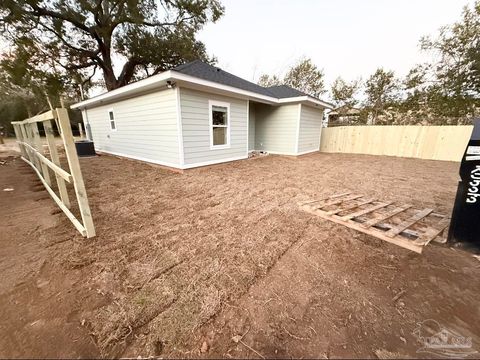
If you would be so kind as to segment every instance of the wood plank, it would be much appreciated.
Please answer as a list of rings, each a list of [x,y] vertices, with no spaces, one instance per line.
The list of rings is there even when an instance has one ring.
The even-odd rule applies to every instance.
[[[409,125],[401,126],[378,126],[343,126],[326,128],[322,129],[322,136],[320,148],[322,152],[347,153],[361,153],[366,154],[411,157],[424,159],[457,161],[461,160],[472,131],[472,125],[458,126],[413,126]]]
[[[50,168],[57,174],[61,177],[66,181],[70,183],[74,180],[72,180],[72,175],[67,172],[63,169],[44,156],[34,151],[37,149],[33,148],[30,144],[24,143],[25,146],[33,151],[35,156],[43,163]]]
[[[54,119],[54,113],[51,109],[50,111],[48,111],[30,118],[23,121],[23,122],[28,123],[33,123],[42,122],[46,120],[49,120]]]
[[[363,205],[367,204],[371,202],[375,201],[373,198],[359,203],[355,203],[347,205],[346,207],[340,208],[325,212],[329,215],[335,215],[342,212],[351,210]]]
[[[429,228],[423,235],[418,238],[415,242],[421,244],[425,246],[427,245],[444,231],[450,223],[450,218],[444,218],[438,222],[435,226],[435,228]]]
[[[52,163],[62,170],[60,161],[55,141],[54,132],[52,127],[51,120],[47,120],[43,122],[46,135],[46,137]],[[65,181],[66,180],[70,183],[72,179],[71,175],[65,172],[70,177],[68,180],[63,177],[59,172],[54,170],[58,188],[59,190],[60,198],[67,208],[71,208],[71,206],[66,186]]]
[[[424,233],[428,230],[428,227],[420,227],[422,228],[416,230],[408,229],[408,228],[402,231],[399,235],[411,237],[418,238]],[[396,226],[395,224],[391,224],[391,223],[386,222],[384,223],[379,223],[373,226],[376,228],[381,229],[385,231],[387,231]]]
[[[86,230],[86,234],[87,238],[95,236],[95,230],[89,204],[86,190],[76,150],[67,110],[63,108],[56,109],[56,118],[60,127],[62,139],[64,143],[65,151],[70,170],[73,177],[73,182],[78,204],[82,219],[83,225]]]
[[[304,202],[300,202],[299,205],[301,205],[301,206],[310,204],[314,203],[328,200],[340,197],[345,196],[350,194],[350,192],[346,192],[348,193],[335,194],[337,195],[330,196],[316,200]]]
[[[363,197],[363,195],[352,195],[345,198],[327,202],[319,206],[317,205],[314,206],[314,208],[319,209],[329,206],[336,205],[346,201],[349,201],[357,199]]]
[[[34,123],[41,122],[54,119],[54,115],[55,115],[53,110],[51,110],[34,116],[25,120],[16,122],[12,122],[13,125],[13,123],[22,125]]]
[[[18,125],[22,134],[22,139],[23,137],[24,142],[28,143],[29,141],[29,140],[26,128],[24,124],[19,123]],[[31,155],[30,150],[26,148],[27,156],[30,161],[33,161],[33,159]]]
[[[354,209],[362,205],[360,204],[362,203],[353,203],[341,208],[339,207],[338,209],[327,211],[327,214],[330,215],[336,215],[344,211],[346,211]]]
[[[335,215],[333,216],[327,215],[326,213],[319,210],[312,210],[311,208],[305,207],[304,210],[310,213],[318,216],[325,219],[348,227],[366,234],[396,245],[415,252],[417,253],[421,253],[424,247],[417,244],[412,241],[396,237],[391,238],[386,236],[384,231],[373,229],[375,228],[365,228],[361,226],[362,225],[351,220],[345,221],[342,220],[341,217]]]
[[[379,223],[384,221],[398,214],[407,210],[413,206],[411,205],[406,204],[408,205],[403,205],[394,209],[391,211],[382,215],[381,216],[370,220],[366,222],[361,224],[362,227],[367,228],[374,226]]]
[[[386,236],[390,237],[390,238],[395,236],[422,219],[430,214],[433,210],[434,209],[428,209],[428,208],[421,211],[420,211],[415,215],[407,219],[398,225],[386,232]]]
[[[36,151],[35,155],[39,155],[43,156],[44,154],[44,150],[43,146],[39,132],[38,125],[39,124],[35,122],[35,123],[30,124],[32,128],[35,144]],[[47,184],[51,187],[52,182],[51,181],[50,175],[48,167],[46,163],[40,159],[41,161],[41,167],[44,178]]]
[[[27,139],[28,144],[32,146],[34,150],[30,150],[31,158],[32,158],[31,162],[35,165],[37,169],[43,171],[41,162],[36,155],[37,149],[38,143],[37,145],[37,140],[34,133],[33,124],[28,123],[26,125],[25,124],[28,136],[28,141]]]
[[[73,224],[76,228],[83,236],[87,235],[86,229],[84,227],[75,217],[67,207],[63,204],[61,200],[44,180],[42,175],[38,169],[28,160],[22,157],[23,162],[24,161],[32,167],[50,195],[60,208],[65,214]]]
[[[19,124],[14,124],[13,126],[16,138],[23,157],[27,158],[27,152],[24,145],[23,144],[24,140],[23,139],[23,135],[21,131],[20,126]]]
[[[404,229],[399,235],[415,238],[419,238],[421,234],[420,232],[409,229]],[[385,231],[389,230],[395,226],[395,225],[388,223],[379,223],[373,226],[376,228]]]
[[[392,204],[392,202],[388,202],[390,203],[381,203],[368,208],[363,210],[360,210],[354,213],[346,215],[342,217],[342,220],[348,220],[365,215],[372,212],[377,210],[388,206]]]

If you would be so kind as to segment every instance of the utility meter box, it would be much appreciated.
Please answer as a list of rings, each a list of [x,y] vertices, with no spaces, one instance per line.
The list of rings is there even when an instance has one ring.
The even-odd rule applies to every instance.
[[[474,128],[469,143],[463,156],[460,168],[460,180],[458,186],[448,237],[448,242],[460,242],[469,247],[480,250],[480,119],[474,119]]]

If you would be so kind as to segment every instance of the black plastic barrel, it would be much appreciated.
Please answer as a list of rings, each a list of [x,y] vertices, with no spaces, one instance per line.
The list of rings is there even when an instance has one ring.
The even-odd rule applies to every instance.
[[[460,180],[458,186],[448,237],[448,242],[456,242],[460,246],[468,248],[477,251],[480,249],[480,119],[475,119],[473,131],[465,152],[463,156],[460,168]]]
[[[83,157],[94,156],[96,155],[93,141],[87,140],[81,140],[75,142],[76,150],[79,157]]]

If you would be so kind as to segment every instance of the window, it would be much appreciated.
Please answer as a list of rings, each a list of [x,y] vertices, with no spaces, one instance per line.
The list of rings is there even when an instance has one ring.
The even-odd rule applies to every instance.
[[[230,104],[226,103],[217,102],[209,101],[210,115],[210,124],[211,128],[210,132],[211,136],[211,148],[225,148],[229,147],[230,137]]]
[[[110,109],[108,112],[109,116],[110,126],[111,130],[115,131],[116,129],[116,125],[114,115],[113,109]]]

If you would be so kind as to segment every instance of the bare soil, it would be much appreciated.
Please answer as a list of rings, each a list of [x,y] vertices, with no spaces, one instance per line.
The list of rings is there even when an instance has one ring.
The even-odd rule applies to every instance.
[[[263,357],[432,357],[436,354],[418,352],[422,345],[415,334],[419,323],[433,319],[443,328],[472,339],[474,350],[480,349],[480,262],[469,253],[432,244],[420,255],[310,215],[299,209],[298,202],[347,191],[356,192],[381,199],[414,204],[417,208],[432,207],[441,213],[450,214],[455,194],[458,163],[384,157],[316,153],[298,158],[273,156],[190,170],[181,174],[143,163],[109,156],[82,159],[81,163],[98,236],[92,239],[83,239],[40,187],[32,170],[18,158],[10,157],[0,168],[0,188],[13,187],[15,191],[0,193],[0,357]]]

